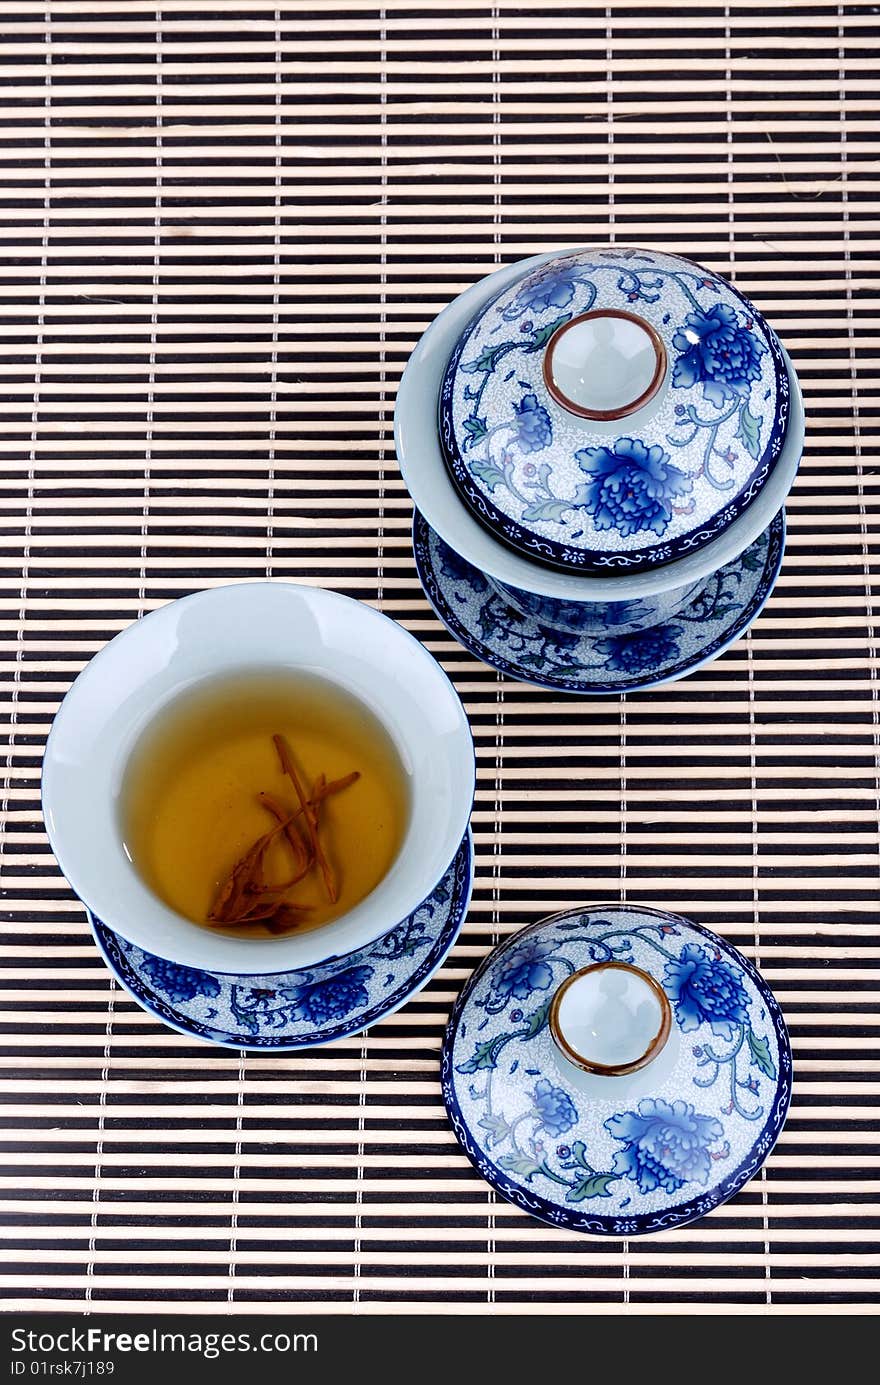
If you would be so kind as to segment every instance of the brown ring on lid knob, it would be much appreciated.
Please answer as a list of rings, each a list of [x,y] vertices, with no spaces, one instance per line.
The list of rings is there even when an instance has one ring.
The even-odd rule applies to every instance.
[[[639,410],[656,395],[666,375],[667,353],[661,337],[650,323],[635,314],[619,309],[597,309],[577,316],[557,329],[547,343],[542,364],[544,382],[549,394],[563,408],[577,416],[596,421],[611,421],[623,418]],[[553,373],[553,357],[561,339],[573,329],[586,322],[605,318],[621,319],[637,325],[648,337],[655,354],[654,372],[648,384],[636,398],[614,409],[591,408],[570,398],[557,383]]]
[[[549,1012],[549,1027],[553,1040],[564,1057],[585,1072],[608,1077],[623,1076],[643,1068],[656,1058],[667,1042],[671,1029],[671,1006],[665,991],[656,979],[644,970],[629,963],[606,960],[575,971],[560,984],[552,999]],[[603,1064],[585,1056],[572,1047],[562,1030],[559,1014],[562,1000],[571,986],[586,976],[604,970],[619,970],[635,975],[650,988],[660,1006],[660,1025],[641,1055],[627,1062],[618,1064]]]

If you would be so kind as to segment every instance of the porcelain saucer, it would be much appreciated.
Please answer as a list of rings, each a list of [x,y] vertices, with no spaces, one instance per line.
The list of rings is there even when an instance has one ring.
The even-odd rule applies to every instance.
[[[469,829],[450,868],[430,896],[415,912],[369,946],[310,969],[263,976],[217,973],[184,966],[154,956],[125,940],[90,913],[89,917],[98,947],[121,985],[145,1010],[186,1035],[238,1049],[291,1050],[315,1046],[358,1033],[401,1007],[430,979],[452,948],[468,910],[473,880],[473,844]]]
[[[711,661],[742,636],[761,611],[772,590],[781,565],[785,538],[784,512],[780,512],[760,536],[736,558],[702,581],[688,605],[661,625],[621,635],[610,622],[602,634],[581,635],[552,629],[514,610],[483,574],[450,548],[416,510],[413,531],[415,559],[422,586],[438,617],[465,648],[503,673],[544,688],[579,695],[616,694],[643,690],[678,679]]]
[[[466,984],[454,1008],[442,1046],[443,1097],[457,1139],[477,1170],[500,1194],[534,1216],[570,1230],[609,1236],[634,1236],[679,1226],[706,1214],[736,1194],[765,1162],[785,1122],[792,1089],[791,1046],[780,1008],[767,983],[744,956],[723,939],[682,917],[641,906],[612,904],[568,911],[523,928],[488,955]],[[621,1069],[586,1072],[567,1059],[557,1040],[563,995],[581,978],[602,972],[615,977],[636,972],[662,997],[669,1023],[650,1060]],[[593,1041],[619,1020],[621,982],[609,979],[602,1003],[580,1017]]]

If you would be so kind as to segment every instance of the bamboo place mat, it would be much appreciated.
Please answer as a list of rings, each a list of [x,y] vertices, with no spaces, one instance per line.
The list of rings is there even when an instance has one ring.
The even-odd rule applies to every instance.
[[[2,622],[7,776],[3,802],[3,1133],[1,1290],[8,1307],[245,1311],[300,1304],[315,1312],[863,1313],[880,1301],[878,868],[880,855],[876,517],[878,156],[875,82],[879,17],[875,6],[783,3],[603,5],[408,3],[88,3],[0,3],[2,35]],[[48,849],[39,813],[40,750],[60,698],[91,655],[142,613],[197,589],[264,577],[320,584],[372,603],[416,633],[454,678],[475,728],[479,766],[476,894],[458,946],[434,981],[398,1014],[361,1036],[295,1056],[243,1055],[187,1040],[146,1015],[112,981]],[[611,241],[683,251],[731,276],[777,326],[803,380],[809,419],[805,459],[790,501],[788,554],[772,601],[749,635],[710,667],[651,694],[595,700],[559,697],[507,680],[467,654],[434,619],[416,579],[410,543],[411,506],[396,465],[391,426],[396,384],[417,337],[448,299],[495,266],[554,247]],[[722,933],[758,963],[785,1007],[796,1052],[796,1087],[789,1123],[766,1169],[730,1204],[688,1228],[630,1241],[586,1239],[543,1226],[492,1195],[458,1150],[439,1099],[438,1056],[442,1027],[461,984],[490,946],[525,923],[576,903],[624,898],[684,912]]]

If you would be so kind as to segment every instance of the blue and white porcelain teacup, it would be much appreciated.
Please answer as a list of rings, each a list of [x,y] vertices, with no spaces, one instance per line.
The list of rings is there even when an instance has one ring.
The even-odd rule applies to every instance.
[[[81,672],[59,708],[46,748],[42,784],[43,811],[50,843],[62,870],[80,899],[112,931],[152,956],[215,973],[266,975],[312,967],[367,946],[415,911],[432,892],[454,861],[471,817],[475,778],[473,740],[459,697],[436,660],[404,627],[356,600],[309,586],[261,582],[223,586],[169,603],[119,633]],[[147,725],[184,690],[220,675],[270,669],[305,670],[341,687],[372,711],[395,744],[408,784],[409,817],[397,858],[375,889],[341,917],[317,929],[265,939],[227,936],[186,919],[167,906],[144,882],[124,847],[119,801],[129,755]]]
[[[692,600],[700,584],[747,549],[781,511],[801,460],[804,434],[803,402],[796,374],[774,332],[731,285],[679,256],[612,248],[547,253],[502,268],[465,291],[436,316],[413,351],[398,390],[394,431],[401,470],[417,509],[446,545],[485,577],[510,606],[551,629],[586,635],[625,633],[663,624]],[[676,299],[664,313],[664,285],[674,284]]]

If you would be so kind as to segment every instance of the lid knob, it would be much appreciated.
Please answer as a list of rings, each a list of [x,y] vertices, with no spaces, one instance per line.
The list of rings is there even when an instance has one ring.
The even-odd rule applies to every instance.
[[[659,1055],[668,1039],[671,1027],[671,1008],[664,990],[651,975],[630,963],[607,961],[574,971],[558,988],[551,1003],[549,1025],[552,1037],[564,1058],[584,1071],[602,1076],[622,1076],[644,1067]]]
[[[662,340],[652,325],[636,315],[622,310],[601,309],[576,316],[557,330],[547,344],[543,361],[544,381],[551,396],[566,410],[583,418],[595,420],[616,420],[631,414],[646,404],[660,389],[666,370],[666,352]]]

